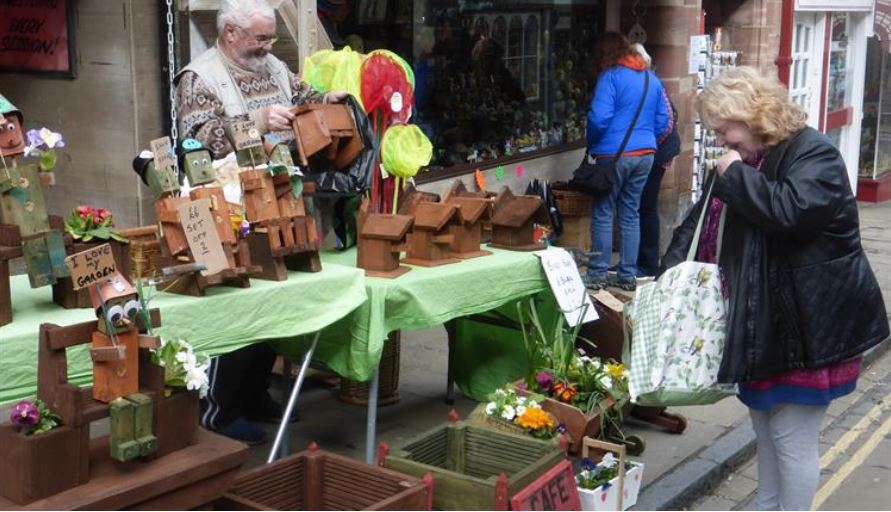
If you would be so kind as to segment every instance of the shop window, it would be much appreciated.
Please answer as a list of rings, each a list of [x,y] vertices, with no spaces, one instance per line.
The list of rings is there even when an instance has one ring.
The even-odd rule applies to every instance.
[[[351,35],[359,37],[365,51],[381,48],[392,49],[413,64],[416,76],[416,104],[414,120],[433,141],[435,151],[430,170],[463,168],[494,164],[498,159],[530,157],[543,152],[583,144],[586,114],[595,80],[593,48],[605,20],[604,0],[572,0],[556,3],[520,3],[503,0],[412,0],[411,31],[400,28],[394,17],[395,7],[389,8],[384,23],[364,23],[355,14],[327,25],[331,39],[337,47]],[[391,5],[407,0],[390,0]]]
[[[874,179],[891,171],[891,55],[889,55],[887,42],[883,45],[877,37],[870,37],[868,41],[863,113],[861,137],[860,176],[867,178]]]
[[[849,46],[848,35],[848,14],[837,12],[832,14],[831,19],[832,28],[831,32],[827,103],[827,111],[831,112],[843,109],[850,104],[851,90],[853,79],[853,69],[849,64],[851,63],[848,53]]]

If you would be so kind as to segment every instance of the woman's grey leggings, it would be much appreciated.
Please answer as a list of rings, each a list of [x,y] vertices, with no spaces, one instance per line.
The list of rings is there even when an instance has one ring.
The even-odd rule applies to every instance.
[[[819,437],[823,417],[828,407],[792,404],[782,404],[765,411],[749,409],[757,441],[758,483],[757,495],[753,505],[756,510],[809,510],[818,486],[820,477]]]

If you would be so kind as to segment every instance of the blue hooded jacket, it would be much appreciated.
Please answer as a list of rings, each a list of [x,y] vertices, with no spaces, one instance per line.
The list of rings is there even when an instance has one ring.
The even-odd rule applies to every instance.
[[[588,153],[596,157],[615,156],[633,118],[643,93],[644,73],[650,73],[649,85],[646,99],[634,129],[623,153],[644,150],[656,150],[658,144],[672,132],[674,121],[667,95],[660,81],[652,71],[636,70],[619,64],[604,70],[601,74],[596,85],[587,120],[587,141]]]

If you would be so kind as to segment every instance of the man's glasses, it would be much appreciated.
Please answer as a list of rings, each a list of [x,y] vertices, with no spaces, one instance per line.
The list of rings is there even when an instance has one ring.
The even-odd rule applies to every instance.
[[[252,34],[246,29],[242,27],[236,25],[236,27],[252,38],[255,43],[259,46],[272,45],[278,41],[279,37],[275,35],[258,35],[256,36]]]

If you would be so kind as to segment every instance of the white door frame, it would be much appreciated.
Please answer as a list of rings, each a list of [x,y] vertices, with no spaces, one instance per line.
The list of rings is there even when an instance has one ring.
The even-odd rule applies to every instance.
[[[825,17],[822,13],[802,12],[796,12],[793,27],[792,55],[793,61],[790,71],[790,93],[794,100],[802,104],[808,117],[807,121],[810,126],[819,129],[819,123],[821,104],[822,75],[824,44]],[[801,61],[806,61],[806,72],[798,67]],[[798,41],[799,36],[805,38]]]

